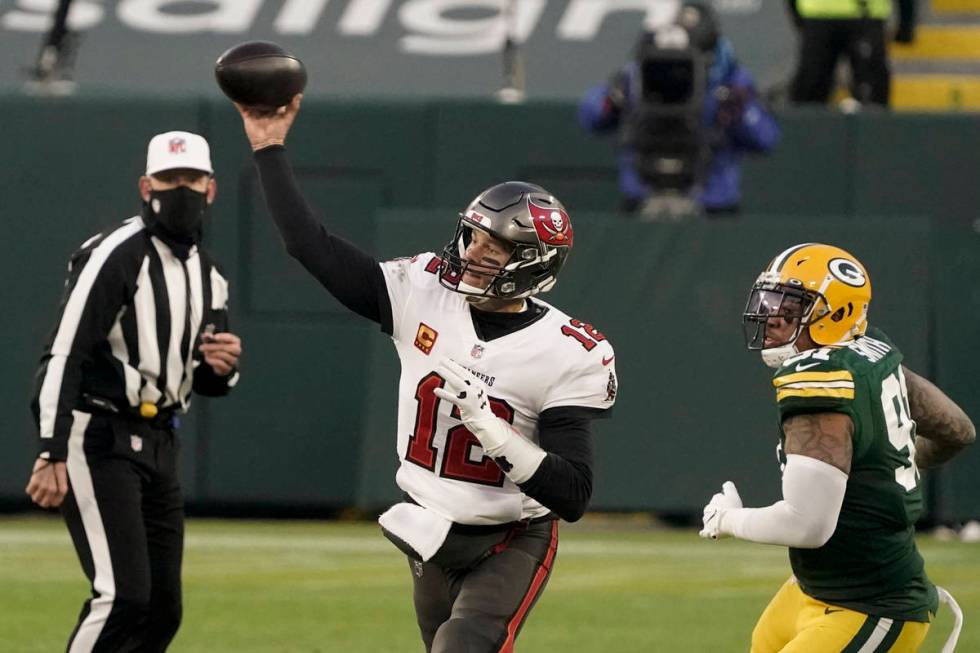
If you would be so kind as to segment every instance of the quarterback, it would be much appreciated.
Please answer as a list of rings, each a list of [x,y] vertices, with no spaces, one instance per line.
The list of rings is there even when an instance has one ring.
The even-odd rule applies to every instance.
[[[578,520],[587,507],[592,491],[592,419],[608,414],[618,392],[612,346],[600,331],[537,298],[552,287],[574,243],[572,226],[563,204],[541,187],[523,182],[503,182],[480,193],[458,217],[453,235],[442,251],[381,262],[332,234],[315,218],[298,188],[286,156],[284,141],[301,103],[299,95],[289,106],[271,115],[239,107],[252,148],[269,211],[290,253],[340,301],[354,312],[377,323],[392,340],[401,363],[396,450],[401,463],[395,479],[405,497],[379,518],[384,535],[407,555],[418,625],[427,651],[442,653],[512,652],[519,631],[548,581],[557,550],[557,519]]]
[[[974,426],[962,410],[933,384],[902,365],[902,353],[883,332],[868,325],[871,282],[865,267],[850,253],[833,246],[810,243],[793,246],[776,256],[752,286],[743,317],[747,347],[760,352],[765,363],[776,370],[772,380],[781,427],[778,455],[782,471],[782,500],[763,508],[744,508],[734,484],[728,481],[704,509],[702,537],[714,539],[731,536],[751,541],[788,546],[793,575],[771,600],[752,633],[751,653],[912,653],[920,648],[941,598],[957,608],[949,595],[929,581],[914,539],[914,525],[923,507],[919,469],[939,466],[976,439]],[[956,630],[946,650],[955,645]]]

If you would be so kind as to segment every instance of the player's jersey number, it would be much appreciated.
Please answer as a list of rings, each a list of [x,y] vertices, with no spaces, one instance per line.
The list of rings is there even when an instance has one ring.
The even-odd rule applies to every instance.
[[[885,378],[882,384],[881,402],[885,417],[890,444],[901,454],[907,457],[908,464],[903,464],[895,469],[895,480],[909,492],[917,486],[918,471],[915,461],[915,424],[910,415],[905,379],[900,367],[894,373]]]
[[[590,324],[584,323],[574,318],[569,321],[569,325],[563,325],[560,330],[566,337],[571,337],[580,343],[586,351],[591,351],[598,343],[606,340],[605,336]]]
[[[473,462],[471,454],[474,448],[480,447],[479,441],[463,424],[448,428],[444,455],[438,475],[445,478],[499,487],[503,485],[504,477],[502,470],[492,459],[485,455],[477,462]],[[444,385],[444,379],[432,371],[422,379],[417,386],[415,396],[418,406],[414,431],[409,440],[406,455],[407,460],[431,471],[436,471],[437,450],[432,441],[437,427],[438,411],[441,400],[432,391]],[[490,397],[490,407],[494,414],[509,423],[513,423],[514,411],[505,401]],[[450,416],[460,420],[459,409],[454,406]]]

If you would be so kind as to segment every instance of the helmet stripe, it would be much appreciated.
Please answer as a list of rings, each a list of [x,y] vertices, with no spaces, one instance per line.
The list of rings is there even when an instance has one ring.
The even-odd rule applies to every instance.
[[[782,268],[790,257],[795,253],[801,249],[815,244],[817,243],[803,243],[791,247],[779,254],[772,262],[768,270],[770,272],[780,272]]]

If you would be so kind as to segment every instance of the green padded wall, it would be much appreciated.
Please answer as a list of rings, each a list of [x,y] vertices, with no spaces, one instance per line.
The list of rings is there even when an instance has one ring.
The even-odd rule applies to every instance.
[[[620,391],[612,420],[596,422],[598,467],[594,507],[609,509],[643,509],[686,511],[698,506],[726,479],[736,480],[747,502],[769,501],[777,496],[779,475],[774,456],[777,425],[768,369],[743,346],[740,318],[749,287],[770,258],[791,244],[812,240],[833,242],[849,249],[869,266],[876,289],[872,319],[899,342],[912,369],[927,368],[930,319],[926,312],[908,315],[907,306],[927,304],[929,287],[929,229],[922,221],[863,220],[860,224],[827,218],[810,224],[781,222],[759,216],[750,221],[664,225],[627,222],[612,214],[573,215],[577,245],[554,291],[545,298],[566,312],[597,326],[616,348]],[[374,484],[386,477],[393,488],[397,362],[389,339],[380,336],[373,341],[370,397],[375,408],[361,458],[361,486],[374,490],[360,498],[365,504],[394,495]],[[408,255],[440,247],[452,227],[443,210],[382,213],[379,251],[387,256]],[[898,253],[915,263],[906,266]]]
[[[144,169],[147,140],[158,132],[198,126],[201,111],[197,100],[121,96],[96,98],[82,102],[72,99],[40,101],[36,98],[13,95],[0,97],[0,141],[3,145],[0,169],[0,215],[4,235],[0,240],[0,304],[5,312],[0,324],[3,370],[0,376],[0,496],[22,501],[35,446],[35,431],[29,410],[32,383],[43,341],[54,325],[65,277],[68,257],[86,238],[139,212],[137,180]],[[197,432],[191,419],[185,433],[186,448],[193,449]],[[195,479],[194,458],[187,456],[184,476]]]
[[[290,154],[305,192],[334,230],[381,257],[439,249],[449,237],[456,214],[482,187],[512,177],[543,183],[571,207],[579,244],[550,300],[604,330],[617,348],[623,390],[613,421],[599,423],[597,508],[696,510],[712,486],[730,477],[740,482],[748,501],[771,500],[779,486],[772,462],[775,429],[766,369],[742,347],[739,320],[746,289],[767,258],[794,241],[826,239],[851,248],[871,269],[875,286],[873,319],[898,339],[911,366],[932,376],[975,417],[980,415],[980,385],[973,380],[980,353],[976,317],[980,312],[980,237],[971,228],[979,198],[972,176],[980,166],[974,120],[964,116],[842,115],[804,111],[782,114],[783,141],[774,155],[748,160],[745,167],[746,214],[737,219],[676,225],[645,225],[608,212],[617,206],[614,138],[600,139],[579,131],[572,103],[548,102],[503,106],[475,101],[306,101],[289,141]],[[191,97],[94,97],[53,100],[1,95],[3,154],[0,212],[8,236],[0,243],[5,318],[0,324],[5,372],[0,378],[0,500],[20,502],[34,446],[28,408],[31,380],[44,336],[53,323],[68,254],[90,234],[137,212],[136,186],[149,136],[170,129],[196,129],[210,138],[220,192],[207,229],[208,244],[231,279],[232,322],[246,343],[241,384],[227,400],[197,400],[183,427],[183,473],[189,499],[205,502],[378,506],[393,499],[396,360],[390,342],[376,327],[345,311],[286,253],[266,214],[239,118],[227,103]],[[950,519],[980,515],[980,454],[972,451],[939,475],[935,505]]]

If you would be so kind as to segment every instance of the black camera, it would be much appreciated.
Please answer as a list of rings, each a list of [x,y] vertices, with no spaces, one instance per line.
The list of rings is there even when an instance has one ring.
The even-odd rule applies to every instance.
[[[636,96],[623,123],[623,141],[634,153],[634,166],[643,180],[659,191],[670,190],[686,193],[701,179],[708,159],[708,147],[703,120],[708,62],[706,54],[687,37],[687,32],[676,26],[672,29],[644,33],[636,48]]]

